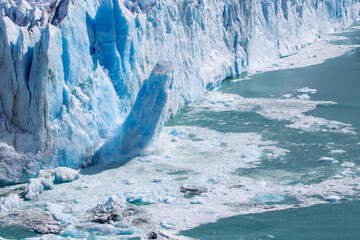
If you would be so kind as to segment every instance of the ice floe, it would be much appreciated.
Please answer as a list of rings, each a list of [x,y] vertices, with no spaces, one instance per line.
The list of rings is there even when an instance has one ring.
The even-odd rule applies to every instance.
[[[303,87],[305,88],[302,88],[295,90],[299,93],[310,94],[314,94],[318,91],[315,89],[311,89],[307,87]]]
[[[343,163],[338,175],[310,184],[300,182],[308,173],[297,173],[269,170],[269,177],[264,169],[262,176],[244,176],[238,173],[238,169],[248,170],[256,167],[265,158],[275,158],[286,155],[288,151],[277,147],[277,142],[262,139],[261,135],[254,133],[221,133],[206,128],[186,126],[166,127],[161,134],[159,140],[151,146],[141,155],[120,168],[109,169],[103,172],[91,173],[90,168],[83,172],[78,180],[61,184],[53,184],[53,189],[42,193],[41,197],[32,201],[24,201],[20,206],[14,206],[13,210],[27,217],[10,219],[10,223],[24,224],[31,220],[28,208],[32,207],[35,201],[37,206],[42,206],[39,221],[50,221],[51,225],[44,230],[39,229],[38,232],[46,232],[59,231],[62,238],[75,238],[104,237],[116,239],[121,236],[138,237],[157,236],[159,240],[173,235],[171,239],[182,239],[174,235],[181,230],[192,228],[201,224],[215,221],[220,218],[241,214],[278,210],[295,207],[304,207],[324,203],[341,201],[360,191],[360,180],[355,173],[359,171],[353,163]],[[123,179],[137,179],[132,185]],[[323,156],[323,161],[334,161],[335,159]],[[304,109],[310,106],[307,100]],[[294,98],[292,101],[303,103]],[[267,155],[270,150],[273,154]]]
[[[288,127],[298,129],[309,132],[335,132],[347,134],[356,134],[350,124],[335,121],[313,116],[305,115],[304,113],[315,109],[317,105],[326,106],[330,106],[337,103],[330,101],[313,101],[297,99],[258,98],[247,98],[234,94],[230,94],[218,92],[208,92],[198,103],[193,106],[197,107],[192,111],[212,111],[217,112],[228,111],[251,112],[255,112],[266,118],[285,122],[285,126]]]

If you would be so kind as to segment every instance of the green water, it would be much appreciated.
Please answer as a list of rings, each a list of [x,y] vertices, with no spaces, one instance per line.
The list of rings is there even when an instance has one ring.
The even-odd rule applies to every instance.
[[[340,167],[343,162],[351,162],[360,164],[360,69],[360,49],[358,48],[340,57],[328,60],[322,64],[304,68],[268,72],[249,76],[250,80],[236,81],[232,79],[223,82],[219,92],[237,94],[247,98],[281,98],[284,94],[291,93],[296,97],[296,89],[307,87],[317,89],[317,93],[311,96],[311,100],[336,101],[336,105],[328,107],[319,107],[305,114],[345,123],[352,124],[357,135],[326,132],[305,132],[284,127],[284,123],[267,119],[253,112],[204,112],[196,113],[189,107],[168,124],[173,125],[193,125],[205,127],[222,132],[253,132],[260,133],[265,139],[278,141],[280,147],[291,151],[285,156],[275,160],[264,159],[258,167],[251,169],[239,169],[233,174],[276,182],[281,182],[311,184],[317,183],[341,173],[344,169]],[[182,233],[187,236],[205,240],[214,239],[359,239],[360,229],[360,204],[358,194],[354,196],[347,196],[340,202],[314,206],[306,208],[296,208],[280,211],[275,211],[258,214],[242,215],[220,220],[216,223],[206,224]],[[350,39],[334,42],[334,44],[359,44],[360,31],[353,31],[340,34]],[[321,164],[317,160],[324,156],[331,156],[337,159],[340,164]],[[347,152],[337,155],[330,155],[330,149],[340,149]],[[302,173],[300,178],[293,177],[291,173],[297,174]],[[284,171],[291,174],[278,174]]]
[[[8,226],[3,226],[1,222],[0,224],[0,237],[7,239],[22,239],[39,236],[39,234],[37,234],[28,230],[27,228],[20,226],[16,225]]]
[[[359,239],[360,229],[360,202],[346,202],[339,204],[333,204],[319,205],[306,208],[284,210],[257,214],[243,215],[221,220],[215,223],[204,225],[184,233],[185,235],[200,239],[213,240],[240,240],[244,239],[251,240],[268,240],[272,239],[285,240],[301,239],[322,240],[332,240]]]

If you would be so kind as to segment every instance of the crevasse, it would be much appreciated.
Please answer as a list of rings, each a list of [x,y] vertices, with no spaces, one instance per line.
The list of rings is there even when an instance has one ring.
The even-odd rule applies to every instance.
[[[165,121],[185,105],[198,99],[205,91],[218,85],[221,80],[241,74],[249,68],[270,60],[296,53],[299,49],[325,33],[332,32],[349,26],[359,14],[360,0],[188,0],[58,0],[54,2],[1,0],[0,5],[0,179],[1,185],[25,181],[37,175],[38,170],[63,166],[75,168],[88,165],[96,159],[112,163],[123,159],[123,156],[147,146],[151,139],[158,134]]]

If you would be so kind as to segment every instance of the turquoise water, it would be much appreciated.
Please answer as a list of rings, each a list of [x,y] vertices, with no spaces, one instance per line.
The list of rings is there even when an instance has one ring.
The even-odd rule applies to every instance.
[[[360,49],[358,48],[338,58],[328,60],[322,64],[304,68],[268,72],[248,76],[249,80],[238,81],[231,79],[224,81],[219,92],[237,94],[247,98],[281,98],[284,94],[291,93],[296,96],[295,90],[306,86],[317,90],[316,94],[311,95],[311,100],[334,101],[338,104],[326,107],[320,106],[304,114],[352,124],[356,135],[330,132],[305,132],[298,129],[285,128],[283,122],[267,119],[253,112],[205,112],[195,113],[190,106],[169,123],[173,126],[180,125],[195,125],[209,128],[222,132],[253,132],[260,133],[266,140],[275,140],[279,142],[277,146],[291,151],[284,156],[275,160],[263,159],[260,165],[251,169],[239,169],[234,174],[279,182],[311,184],[318,183],[339,174],[345,169],[340,166],[344,162],[352,162],[360,165],[360,93]],[[214,239],[359,239],[360,229],[360,204],[358,194],[351,196],[346,196],[339,202],[302,208],[294,208],[281,211],[273,211],[256,214],[242,215],[220,220],[216,223],[206,224],[182,233],[187,236],[205,240]],[[340,34],[350,39],[334,42],[336,44],[360,44],[359,31],[353,31]],[[340,163],[336,164],[320,163],[316,160],[324,156],[332,156]],[[295,174],[302,173],[301,178],[295,178],[288,174],[284,175],[278,173],[284,171]],[[331,149],[339,149],[347,151],[341,154],[330,154]]]
[[[0,237],[7,239],[23,239],[33,237],[39,237],[39,234],[37,234],[28,230],[27,228],[20,226],[16,225],[10,226],[3,226],[1,223],[0,226]]]
[[[290,209],[286,210],[247,215],[243,215],[221,220],[215,223],[204,225],[184,233],[185,235],[200,239],[215,240],[238,240],[242,239],[253,240],[265,240],[278,239],[286,240],[301,239],[322,240],[359,239],[360,229],[360,201],[353,202],[344,202],[340,204],[334,204],[318,205],[306,208],[294,209]]]

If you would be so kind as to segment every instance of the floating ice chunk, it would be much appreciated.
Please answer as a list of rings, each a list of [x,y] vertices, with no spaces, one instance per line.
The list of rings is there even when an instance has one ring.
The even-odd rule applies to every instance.
[[[41,170],[39,173],[39,178],[43,178],[52,179],[53,182],[54,180],[54,183],[58,184],[66,182],[70,182],[75,180],[79,178],[79,172],[80,171],[65,167],[58,167],[58,168],[47,170]]]
[[[305,87],[303,88],[295,90],[299,93],[308,94],[314,94],[318,91],[315,89],[311,89],[307,87]]]
[[[54,219],[61,222],[62,224],[67,225],[71,223],[71,221],[72,215],[70,214],[63,213],[64,207],[60,206],[60,205],[48,202],[45,207],[52,215]]]
[[[168,222],[167,222],[164,221],[160,223],[161,227],[165,228],[163,229],[169,229],[167,230],[171,229],[175,229],[176,225],[174,223]]]
[[[89,211],[90,215],[89,220],[95,222],[102,223],[106,223],[110,221],[117,221],[121,220],[122,212],[124,211],[125,207],[122,201],[116,196],[112,196],[107,200],[106,204],[100,203],[94,208]]]
[[[75,180],[79,178],[79,171],[77,170],[72,169],[64,167],[59,167],[55,169],[54,170],[54,174],[55,178],[54,183],[59,183],[70,182]]]
[[[27,200],[32,200],[37,199],[44,190],[48,190],[53,189],[53,184],[56,183],[61,183],[73,181],[79,177],[79,174],[77,170],[72,169],[63,167],[53,169],[49,170],[41,170],[39,173],[39,177],[37,178],[30,179],[28,184],[25,190],[24,195]]]
[[[293,96],[290,92],[289,94],[285,94],[281,97],[284,99],[289,99]]]
[[[302,95],[298,95],[297,98],[301,100],[310,100],[310,96],[307,94],[300,94]]]
[[[170,131],[169,135],[180,138],[187,137],[187,132],[182,129],[176,128],[174,128],[174,129]]]
[[[354,174],[355,173],[351,171],[347,169],[348,170],[344,170],[341,174],[345,176],[353,176]]]
[[[7,211],[22,207],[23,203],[23,202],[19,197],[17,194],[10,194],[9,196],[5,197],[1,197],[0,200],[0,212],[7,212]]]
[[[352,168],[356,166],[357,165],[353,162],[344,162],[340,165],[343,167]]]
[[[335,149],[331,150],[331,153],[334,154],[341,154],[347,152],[344,150],[338,149]]]
[[[326,200],[327,201],[332,202],[336,202],[342,199],[340,198],[342,197],[340,197],[336,195],[331,195],[327,197]]]
[[[25,199],[29,200],[33,200],[39,198],[40,194],[44,191],[44,183],[43,185],[44,178],[36,178],[34,179],[30,179],[30,180],[24,194]]]
[[[318,159],[318,162],[321,163],[329,162],[333,163],[337,162],[334,158],[330,157],[320,157],[322,158]]]

